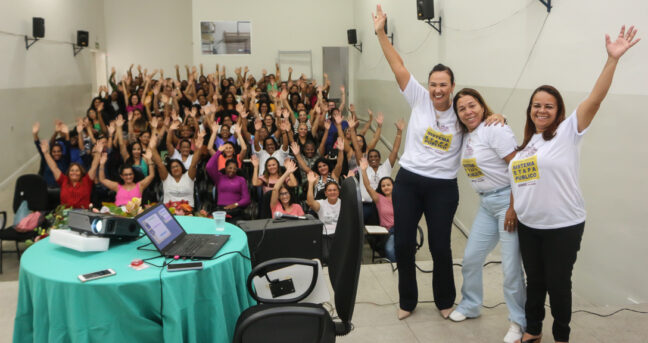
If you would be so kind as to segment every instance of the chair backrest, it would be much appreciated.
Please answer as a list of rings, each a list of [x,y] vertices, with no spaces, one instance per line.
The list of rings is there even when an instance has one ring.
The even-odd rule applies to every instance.
[[[358,182],[353,178],[347,178],[342,182],[340,196],[342,202],[338,221],[329,259],[329,277],[334,291],[336,311],[344,327],[336,329],[338,335],[348,333],[351,328],[351,320],[353,313],[357,291],[361,262],[364,237],[361,195]]]
[[[46,181],[40,175],[34,174],[27,174],[21,176],[17,179],[14,194],[13,209],[15,213],[23,200],[27,201],[29,210],[34,211],[45,211],[49,210],[48,203],[48,189]]]
[[[335,341],[335,330],[329,313],[318,304],[296,304],[274,305],[261,304],[246,310],[247,315],[240,317],[237,323],[233,343],[256,343],[260,342],[269,343],[303,342],[326,343]]]

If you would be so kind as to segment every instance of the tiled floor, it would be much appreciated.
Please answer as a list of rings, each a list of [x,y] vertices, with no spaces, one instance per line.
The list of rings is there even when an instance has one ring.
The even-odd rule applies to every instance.
[[[508,328],[507,311],[505,304],[492,309],[483,309],[481,317],[460,323],[455,323],[441,318],[432,300],[431,275],[418,272],[417,277],[419,288],[419,305],[409,318],[399,321],[396,316],[398,298],[397,285],[397,274],[393,273],[389,264],[366,264],[362,266],[353,319],[354,330],[346,336],[338,337],[338,342],[351,342],[355,343],[372,342],[406,343],[411,342],[501,342]],[[607,318],[601,318],[587,313],[575,313],[572,318],[572,342],[648,342],[648,315],[625,311]],[[15,254],[4,255],[4,273],[0,275],[0,343],[11,342],[12,336],[18,286],[17,280],[18,266]],[[484,289],[485,305],[495,305],[503,301],[501,287],[502,281],[500,265],[492,264],[484,268]],[[596,307],[574,294],[574,310],[582,309],[604,314],[613,312],[618,308]],[[453,250],[456,261],[460,262],[466,240],[457,230],[453,230]],[[418,265],[425,270],[431,270],[432,266],[427,249],[423,248],[417,253]],[[543,342],[552,342],[551,331],[551,317],[548,310],[545,322],[545,332],[550,335]],[[458,296],[457,301],[460,301],[461,277],[461,269],[455,266],[455,277]],[[648,311],[648,303],[632,307],[638,310]],[[368,263],[372,260],[369,251],[365,248],[364,261]],[[491,255],[488,260],[498,260],[497,255]],[[5,242],[4,248],[12,247]]]

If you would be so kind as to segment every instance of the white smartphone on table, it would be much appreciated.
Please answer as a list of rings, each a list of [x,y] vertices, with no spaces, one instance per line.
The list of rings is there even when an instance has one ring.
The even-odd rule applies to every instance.
[[[99,271],[98,271],[86,274],[79,275],[78,277],[81,282],[84,282],[102,278],[112,276],[116,274],[116,272],[112,269],[107,269]]]

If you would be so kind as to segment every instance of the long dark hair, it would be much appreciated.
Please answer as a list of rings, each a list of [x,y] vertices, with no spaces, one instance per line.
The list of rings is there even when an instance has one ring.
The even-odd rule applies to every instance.
[[[392,184],[393,187],[394,183],[394,180],[390,177],[389,176],[381,178],[379,182],[378,181],[378,186],[375,191],[379,194],[385,196],[384,191],[383,193],[382,188],[381,186],[383,181],[385,180],[389,180]]]
[[[523,150],[527,145],[533,136],[537,132],[537,128],[531,119],[531,113],[534,96],[539,92],[545,92],[551,95],[555,98],[557,105],[557,114],[554,122],[547,127],[542,133],[543,138],[546,142],[550,140],[555,136],[555,132],[560,124],[565,118],[565,107],[563,99],[560,93],[555,87],[548,85],[542,85],[533,92],[530,98],[526,113],[526,121],[524,133],[524,138],[523,143],[516,149],[519,151]]]
[[[462,121],[460,120],[457,108],[457,103],[460,98],[466,96],[470,96],[474,98],[481,106],[484,110],[483,116],[482,118],[482,122],[488,117],[493,114],[492,110],[488,106],[481,95],[477,90],[470,88],[463,88],[454,96],[453,101],[453,107],[455,110],[455,114],[457,118],[458,123],[462,129],[463,132],[468,132],[468,129]]]
[[[290,207],[293,204],[298,204],[298,203],[295,198],[294,193],[294,188],[286,185],[285,184],[280,188],[279,193],[281,192],[281,189],[286,189],[287,192],[288,190],[289,196],[289,201],[288,203]],[[284,210],[288,210],[291,208],[285,208],[280,200],[279,202]]]

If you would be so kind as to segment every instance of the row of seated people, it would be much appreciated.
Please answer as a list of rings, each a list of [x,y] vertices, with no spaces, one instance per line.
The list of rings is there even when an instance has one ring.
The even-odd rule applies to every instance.
[[[352,104],[346,119],[342,114],[345,110],[344,94],[339,106],[326,97],[331,85],[326,78],[323,87],[302,77],[292,82],[290,73],[287,81],[281,82],[279,67],[275,75],[262,75],[259,82],[251,75],[241,74],[241,67],[235,70],[236,78],[226,78],[224,67],[205,77],[187,68],[187,80],[182,80],[177,69],[177,80],[166,78],[154,79],[157,70],[150,74],[145,70],[136,76],[131,70],[116,84],[114,70],[110,77],[112,92],[105,86],[99,87],[99,95],[93,99],[85,117],[78,119],[73,130],[60,121],[55,122],[55,133],[48,142],[39,139],[40,124],[35,123],[32,131],[37,149],[43,158],[41,172],[50,186],[60,188],[60,202],[68,206],[86,208],[90,206],[100,207],[103,202],[112,202],[121,207],[133,198],[142,198],[143,203],[185,201],[197,211],[225,210],[230,221],[273,216],[277,212],[300,215],[308,210],[315,214],[325,223],[324,235],[333,235],[340,205],[338,185],[342,178],[361,170],[365,181],[361,188],[366,222],[376,221],[391,230],[393,223],[391,171],[396,159],[405,122],[399,120],[393,151],[387,160],[381,163],[380,153],[374,148],[379,138],[383,120],[382,113],[376,117],[378,128],[369,144],[364,138],[373,117],[361,129]]]

